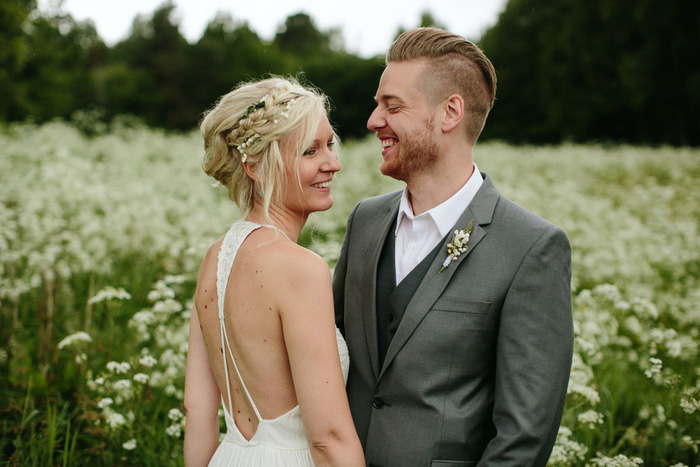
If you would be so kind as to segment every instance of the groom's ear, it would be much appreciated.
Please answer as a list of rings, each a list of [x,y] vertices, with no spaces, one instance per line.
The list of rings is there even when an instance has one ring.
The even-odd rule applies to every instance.
[[[449,132],[460,125],[464,117],[464,100],[460,94],[452,94],[442,103],[444,114],[442,124],[442,130],[445,134]]]

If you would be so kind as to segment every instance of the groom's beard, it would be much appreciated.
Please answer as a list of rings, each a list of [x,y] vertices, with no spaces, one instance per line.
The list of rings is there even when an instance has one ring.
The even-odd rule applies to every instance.
[[[434,126],[433,123],[433,115],[425,120],[423,126],[420,130],[408,135],[401,137],[399,147],[399,155],[394,159],[383,163],[380,168],[381,174],[406,182],[412,177],[425,171],[433,167],[438,157],[438,145],[433,135]]]

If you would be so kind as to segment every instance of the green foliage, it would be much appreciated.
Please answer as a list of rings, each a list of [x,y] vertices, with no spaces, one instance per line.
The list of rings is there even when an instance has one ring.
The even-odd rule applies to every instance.
[[[335,102],[340,131],[344,137],[366,134],[365,121],[373,106],[372,98],[382,70],[381,61],[362,59],[344,52],[340,34],[337,30],[319,31],[308,14],[291,15],[271,42],[264,41],[244,22],[234,20],[230,15],[219,14],[210,22],[198,43],[190,44],[180,34],[172,2],[165,2],[149,16],[139,16],[134,20],[129,37],[111,48],[106,48],[90,24],[77,22],[59,9],[38,15],[33,2],[10,2],[3,20],[8,26],[1,37],[13,46],[0,52],[0,97],[0,121],[30,120],[42,123],[57,117],[68,119],[76,112],[99,112],[104,123],[121,115],[134,115],[149,125],[174,130],[188,131],[196,127],[202,113],[220,97],[241,82],[271,74],[296,76],[302,73],[306,81],[322,88]]]
[[[624,141],[657,144],[700,145],[700,55],[697,50],[700,39],[700,4],[693,0],[660,3],[652,0],[611,2],[603,0],[584,2],[577,0],[549,0],[535,4],[527,0],[510,0],[498,21],[481,39],[481,45],[496,67],[499,77],[498,99],[485,130],[484,137],[519,142],[604,141]]]
[[[70,16],[57,15],[52,17],[35,17],[25,24],[24,28],[29,31],[22,42],[22,56],[20,64],[7,70],[11,93],[6,100],[2,100],[0,115],[5,114],[8,120],[14,120],[27,116],[31,116],[40,122],[56,117],[68,118],[75,109],[88,108],[91,104],[94,90],[89,71],[90,67],[99,64],[100,51],[104,46],[91,25],[75,22]]]
[[[331,39],[330,34],[325,34],[319,31],[312,20],[307,14],[302,13],[298,13],[288,17],[285,22],[284,26],[276,33],[273,43],[279,50],[295,58],[299,58],[309,54],[314,55],[328,55],[331,50]]]
[[[379,57],[365,59],[346,53],[339,29],[319,30],[311,17],[303,12],[288,16],[271,41],[262,40],[245,22],[223,13],[213,18],[197,43],[189,44],[180,34],[173,3],[166,1],[150,15],[135,18],[129,37],[110,48],[101,41],[91,24],[78,22],[62,11],[60,2],[39,15],[33,0],[9,0],[0,4],[0,122],[29,120],[42,123],[55,118],[69,119],[75,112],[98,111],[104,123],[121,115],[134,115],[151,126],[182,131],[195,128],[203,111],[240,82],[273,74],[303,76],[306,81],[319,87],[332,98],[336,109],[333,117],[343,138],[363,137],[384,61]],[[481,139],[496,139],[512,143],[611,142],[700,146],[700,2],[690,0],[659,3],[653,0],[611,2],[604,0],[545,0],[536,4],[528,0],[509,0],[496,25],[487,31],[479,42],[496,66],[499,82],[497,100]],[[441,27],[427,9],[416,25]]]

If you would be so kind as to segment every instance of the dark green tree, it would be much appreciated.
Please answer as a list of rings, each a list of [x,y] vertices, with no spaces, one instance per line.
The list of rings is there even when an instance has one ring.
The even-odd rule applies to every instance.
[[[283,53],[295,57],[311,57],[321,55],[329,55],[332,51],[332,44],[334,44],[334,36],[337,32],[332,31],[328,32],[322,32],[318,30],[314,22],[307,14],[302,13],[298,13],[288,17],[282,27],[280,27],[273,40],[273,44]]]
[[[1,1],[0,4],[0,55],[0,121],[5,121],[15,119],[22,114],[17,107],[14,97],[16,92],[17,77],[27,58],[27,37],[22,27],[27,20],[31,11],[36,7],[36,2],[32,0]]]
[[[344,53],[335,53],[323,60],[308,63],[305,67],[305,78],[323,90],[330,98],[333,110],[331,117],[336,128],[342,138],[364,137],[369,133],[365,124],[376,104],[373,99],[383,68],[384,61],[382,57],[367,59]]]
[[[20,119],[30,116],[40,122],[56,117],[67,118],[77,110],[93,106],[95,93],[90,68],[104,59],[105,45],[98,36],[93,25],[88,22],[77,22],[69,15],[57,12],[51,16],[37,15],[25,25],[26,34],[24,44],[24,56],[12,84],[13,113],[8,116],[12,119]]]
[[[486,32],[480,43],[496,67],[499,78],[498,100],[484,132],[484,138],[499,138],[514,142],[609,141],[661,144],[700,144],[700,3],[690,0],[659,3],[652,0],[623,0],[616,2],[601,0],[543,0],[536,3],[529,0],[510,0],[496,25]]]
[[[202,111],[211,105],[218,97],[232,89],[241,82],[273,73],[280,73],[284,68],[282,56],[274,46],[263,41],[255,32],[251,30],[246,22],[237,22],[228,14],[220,13],[208,24],[201,38],[193,48],[192,67],[199,72],[193,77],[191,88]]]
[[[191,46],[179,32],[179,26],[173,18],[174,5],[169,1],[165,1],[153,14],[150,18],[139,17],[134,20],[130,36],[124,41],[115,46],[113,62],[102,77],[104,91],[100,94],[107,100],[102,103],[112,113],[131,113],[142,116],[148,124],[172,129],[190,129],[196,124],[196,115],[200,110],[190,97],[186,84],[192,81],[191,75],[198,71],[192,69],[188,60],[191,55]]]

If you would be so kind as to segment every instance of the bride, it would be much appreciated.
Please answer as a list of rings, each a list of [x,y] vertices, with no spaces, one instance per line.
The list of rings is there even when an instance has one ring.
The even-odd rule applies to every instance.
[[[327,265],[320,257],[295,243],[310,213],[332,207],[331,180],[340,167],[334,147],[337,138],[327,118],[327,97],[288,79],[273,78],[243,85],[222,97],[203,119],[200,128],[205,142],[204,171],[227,188],[229,196],[246,216],[210,247],[200,268],[190,325],[184,403],[186,412],[185,447],[185,466],[310,466],[315,465],[364,466],[363,452],[350,415],[345,389],[349,360],[346,346],[334,323],[331,275]],[[219,444],[218,410],[222,403],[228,432]]]

